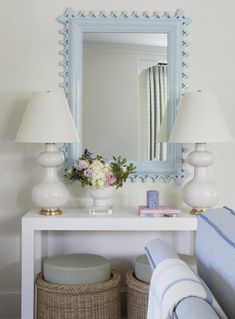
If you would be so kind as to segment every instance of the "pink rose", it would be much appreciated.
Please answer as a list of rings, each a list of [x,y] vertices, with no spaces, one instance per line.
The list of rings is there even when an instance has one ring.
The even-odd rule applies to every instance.
[[[109,186],[114,185],[117,180],[116,176],[111,172],[107,172],[106,175],[106,179]]]

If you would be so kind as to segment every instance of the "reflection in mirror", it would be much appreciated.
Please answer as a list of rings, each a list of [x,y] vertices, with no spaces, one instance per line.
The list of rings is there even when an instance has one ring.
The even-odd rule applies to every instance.
[[[165,63],[157,62],[142,71],[139,76],[139,99],[140,121],[140,160],[167,160],[167,143],[157,143],[162,140],[159,139],[159,135],[163,129],[163,117],[166,112],[167,104],[167,64]],[[167,133],[165,129],[165,134]]]
[[[167,161],[167,143],[158,143],[158,141],[167,141],[167,99],[168,95],[167,86],[167,34],[125,33],[84,33],[83,40],[83,145],[94,152],[100,154],[109,159],[114,155],[120,154],[130,160],[138,160],[147,161],[152,160]]]

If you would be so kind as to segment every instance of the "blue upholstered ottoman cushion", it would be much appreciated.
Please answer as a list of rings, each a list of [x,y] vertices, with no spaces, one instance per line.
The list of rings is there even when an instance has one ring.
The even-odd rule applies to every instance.
[[[205,282],[209,287],[227,315],[231,318],[235,318],[235,212],[225,206],[224,208],[214,209],[202,214],[198,216],[198,228],[196,240],[196,249],[198,274]]]
[[[152,275],[152,270],[146,255],[141,255],[137,257],[135,263],[135,274],[138,279],[144,282],[149,283],[150,283]]]
[[[47,258],[44,264],[44,277],[46,281],[57,284],[65,284],[69,285],[84,284],[92,284],[102,282],[109,280],[110,276],[110,263],[103,257],[97,255],[89,254],[69,254],[65,255],[59,255]]]

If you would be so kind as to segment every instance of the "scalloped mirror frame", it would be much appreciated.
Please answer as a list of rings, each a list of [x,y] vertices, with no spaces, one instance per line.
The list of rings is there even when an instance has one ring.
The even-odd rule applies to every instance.
[[[71,8],[67,8],[64,15],[60,16],[57,20],[64,25],[60,33],[64,36],[60,43],[64,49],[59,53],[64,57],[60,64],[64,68],[60,74],[63,78],[63,82],[59,85],[64,88],[79,135],[82,141],[82,78],[83,32],[138,32],[167,33],[168,37],[168,119],[168,134],[173,124],[176,113],[178,103],[186,87],[186,82],[187,76],[186,72],[187,64],[186,59],[188,55],[186,49],[188,44],[185,39],[188,34],[186,30],[187,25],[191,22],[190,18],[185,16],[182,9],[177,9],[174,15],[168,12],[160,13],[156,11],[152,14],[145,11],[141,14],[134,10],[130,15],[126,10],[119,13],[113,10],[109,13],[102,11],[97,14],[94,10],[87,13],[81,10],[77,15]],[[168,144],[168,148],[167,161],[132,161],[137,168],[136,172],[129,177],[132,182],[139,180],[143,182],[150,181],[154,182],[175,180],[176,184],[180,184],[189,174],[185,167],[185,154],[188,152],[184,146],[177,144]],[[83,147],[82,142],[80,144],[65,145],[66,162],[66,166],[72,165],[77,158],[82,154]]]

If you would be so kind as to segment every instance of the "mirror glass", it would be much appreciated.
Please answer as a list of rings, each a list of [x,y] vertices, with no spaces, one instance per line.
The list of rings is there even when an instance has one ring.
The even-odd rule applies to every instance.
[[[83,135],[83,145],[94,153],[102,154],[106,159],[111,159],[113,155],[121,155],[129,160],[140,161],[167,161],[167,143],[158,143],[167,140],[167,104],[168,90],[167,86],[168,70],[168,38],[166,33],[127,33],[83,32],[83,39]]]

